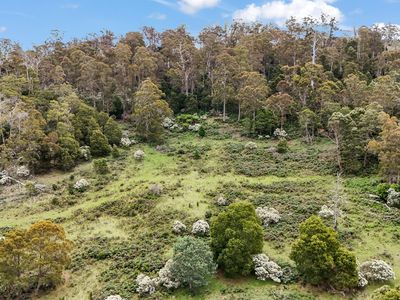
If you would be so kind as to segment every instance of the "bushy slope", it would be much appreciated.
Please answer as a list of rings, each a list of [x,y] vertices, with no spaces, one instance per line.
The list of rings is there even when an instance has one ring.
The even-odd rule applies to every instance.
[[[279,154],[274,150],[277,142],[273,140],[257,140],[257,149],[249,150],[244,147],[247,141],[230,132],[230,128],[222,128],[203,138],[191,133],[172,134],[167,137],[165,147],[158,152],[153,145],[137,144],[128,149],[121,149],[121,157],[117,159],[108,158],[109,174],[96,175],[89,163],[78,166],[73,172],[65,173],[54,172],[34,179],[52,188],[50,192],[29,198],[14,186],[1,189],[0,229],[5,230],[9,227],[27,226],[36,220],[51,219],[63,225],[70,239],[74,241],[73,259],[62,286],[40,297],[44,299],[86,299],[90,295],[95,299],[102,299],[111,294],[119,294],[129,299],[135,296],[135,277],[142,272],[150,274],[157,272],[171,255],[171,247],[177,237],[171,231],[173,220],[181,220],[189,229],[193,222],[200,218],[208,219],[223,208],[216,206],[216,199],[223,194],[228,201],[249,200],[256,206],[272,206],[280,212],[282,217],[280,222],[265,229],[265,252],[281,264],[291,264],[288,255],[292,241],[296,238],[299,223],[318,211],[331,197],[335,179],[332,157],[332,146],[324,139],[311,146],[305,146],[298,140],[289,141],[289,153]],[[400,211],[369,200],[368,193],[374,192],[375,178],[344,178],[346,199],[342,207],[343,213],[339,225],[341,240],[354,251],[360,262],[372,258],[381,258],[393,264],[396,272],[400,275],[400,258],[398,248],[400,236]],[[219,275],[194,298],[203,299],[342,299],[340,295],[324,293],[313,288],[302,287],[298,284],[281,285],[257,281],[253,278],[226,279]],[[85,177],[90,183],[90,189],[83,193],[70,193],[68,186]],[[172,295],[161,294],[161,298],[190,299],[186,291],[178,291]],[[162,192],[160,196],[153,195],[148,189],[154,184],[162,185]],[[143,161],[134,160],[133,153],[140,148],[147,154]],[[355,297],[362,299],[378,286],[373,286]]]

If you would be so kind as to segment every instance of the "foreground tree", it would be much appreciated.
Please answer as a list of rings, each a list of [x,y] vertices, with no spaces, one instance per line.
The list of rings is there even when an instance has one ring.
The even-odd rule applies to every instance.
[[[280,116],[280,125],[281,129],[283,129],[284,121],[285,123],[286,115],[288,114],[291,107],[294,103],[294,102],[291,96],[287,94],[283,93],[277,93],[268,98],[268,99],[266,103],[269,108],[275,112]]]
[[[355,255],[340,245],[337,234],[333,229],[326,226],[318,216],[312,216],[300,225],[300,235],[293,245],[292,250],[290,254],[290,258],[295,261],[297,267],[304,281],[313,285],[332,287],[343,290],[352,288],[357,286],[358,280],[358,275]]]
[[[206,285],[210,277],[214,274],[216,267],[215,263],[213,261],[213,255],[211,250],[207,244],[203,240],[193,237],[187,236],[178,239],[174,246],[173,263],[171,268],[171,272],[176,281],[180,282],[181,285],[186,286],[192,291],[202,286]]]
[[[163,119],[169,116],[173,113],[164,99],[162,101],[163,93],[151,80],[147,79],[140,86],[139,90],[135,94],[135,101],[133,117],[138,133],[142,137],[148,140],[155,140],[159,139],[163,129],[162,124]]]
[[[38,293],[39,289],[53,287],[62,281],[62,274],[65,268],[70,261],[70,253],[72,246],[71,242],[67,239],[63,228],[60,226],[49,221],[39,221],[31,226],[28,230],[15,230],[8,232],[0,242],[0,278],[5,294],[14,299],[23,293],[33,289]]]
[[[263,229],[252,204],[247,202],[237,202],[229,206],[226,211],[221,212],[212,222],[211,227],[211,246],[218,264],[225,272],[228,276],[243,275],[247,275],[251,272],[253,264],[252,259],[253,255],[257,254],[262,252],[263,242]]]

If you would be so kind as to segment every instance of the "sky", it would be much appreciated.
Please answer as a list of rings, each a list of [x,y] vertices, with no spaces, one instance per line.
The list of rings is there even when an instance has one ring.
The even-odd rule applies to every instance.
[[[81,38],[90,33],[98,33],[102,30],[109,29],[119,36],[131,31],[138,31],[144,26],[152,26],[160,31],[185,24],[190,32],[196,36],[205,26],[218,24],[222,25],[231,23],[234,19],[249,22],[258,21],[264,23],[284,24],[285,20],[291,16],[301,17],[310,16],[318,17],[323,13],[336,17],[340,22],[340,26],[345,30],[364,25],[372,25],[378,23],[385,23],[400,24],[400,0],[70,0],[0,0],[0,38],[8,38],[18,42],[25,48],[41,43],[49,37],[52,30],[57,29],[63,33],[65,40],[69,40],[74,37]]]

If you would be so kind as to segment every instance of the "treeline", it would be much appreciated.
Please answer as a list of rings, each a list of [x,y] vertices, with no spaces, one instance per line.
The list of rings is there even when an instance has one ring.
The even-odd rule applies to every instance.
[[[220,112],[224,121],[229,116],[245,123],[251,135],[270,135],[277,127],[303,134],[307,142],[312,143],[317,135],[327,135],[336,142],[338,167],[342,172],[355,173],[364,172],[376,166],[377,158],[386,159],[384,136],[379,137],[382,126],[398,128],[398,120],[388,117],[400,114],[400,57],[399,34],[397,26],[360,27],[350,38],[339,32],[336,21],[325,16],[318,19],[307,18],[301,21],[289,19],[284,29],[269,25],[234,23],[228,27],[212,26],[204,28],[196,38],[190,35],[184,26],[162,32],[146,26],[141,32],[130,32],[119,38],[109,31],[64,43],[61,35],[55,31],[45,43],[26,51],[12,41],[4,39],[0,42],[0,78],[1,108],[0,113],[1,145],[2,157],[31,157],[37,161],[26,162],[36,168],[46,162],[52,166],[65,165],[59,160],[75,160],[76,147],[65,141],[72,138],[82,146],[91,146],[90,140],[95,130],[97,138],[104,142],[105,128],[109,115],[117,119],[140,118],[148,130],[147,122],[155,115],[157,120],[171,112],[164,102],[158,102],[163,97],[174,112]],[[56,145],[64,144],[58,152],[64,158],[48,159],[46,150],[31,140],[51,139],[57,131]],[[397,181],[398,168],[384,171],[389,181]],[[142,109],[148,98],[153,103],[147,111]],[[138,90],[146,81],[145,93]],[[42,129],[41,137],[34,134],[38,128]],[[368,143],[376,138],[373,147],[368,147]],[[163,112],[161,116],[156,110],[161,106]],[[392,141],[398,139],[397,135],[389,137]],[[24,126],[29,129],[24,136]],[[31,153],[22,155],[25,150]],[[152,136],[147,132],[144,137]]]

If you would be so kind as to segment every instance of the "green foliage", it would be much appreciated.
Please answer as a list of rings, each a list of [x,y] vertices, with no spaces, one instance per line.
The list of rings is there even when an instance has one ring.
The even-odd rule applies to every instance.
[[[375,300],[400,300],[400,287],[394,287],[392,288],[386,285],[382,287],[373,292],[372,299]]]
[[[93,161],[93,168],[96,173],[100,175],[103,175],[109,173],[109,170],[106,159],[98,159]]]
[[[100,130],[94,130],[90,136],[90,144],[91,154],[96,157],[109,155],[111,151],[111,148],[106,137],[105,136]]]
[[[211,227],[211,246],[218,264],[228,276],[243,275],[247,275],[251,272],[253,265],[252,256],[262,252],[263,242],[263,229],[252,204],[247,202],[238,202],[231,205],[212,220]]]
[[[381,198],[379,199],[386,201],[388,194],[388,190],[391,188],[398,192],[400,191],[400,185],[396,184],[395,184],[382,183],[377,185],[376,190],[377,195]]]
[[[107,138],[110,145],[119,145],[122,137],[122,131],[119,124],[112,118],[110,116],[104,126],[104,134]]]
[[[290,258],[294,260],[302,278],[306,282],[315,285],[319,285],[332,286],[338,289],[348,289],[356,287],[358,282],[358,276],[356,260],[354,255],[346,249],[341,246],[336,232],[325,225],[320,218],[316,216],[312,216],[300,225],[300,235],[292,247]]]
[[[28,293],[35,289],[37,293],[41,289],[45,289],[53,287],[62,282],[62,273],[70,261],[71,242],[66,239],[64,229],[60,226],[49,221],[39,221],[31,226],[28,230],[13,230],[7,233],[4,239],[0,240],[0,277],[4,290],[4,295],[16,299],[23,293]]]
[[[279,140],[279,141],[277,145],[277,152],[283,154],[281,153],[285,153],[288,152],[289,148],[288,147],[288,143],[286,139],[283,139]]]
[[[203,138],[204,136],[205,138],[206,132],[204,126],[201,126],[199,129],[198,133],[199,137]]]
[[[189,125],[192,125],[200,122],[200,117],[196,114],[181,114],[175,117],[177,124],[184,128],[186,130],[188,129]]]
[[[120,156],[120,152],[117,146],[114,144],[112,147],[111,153],[113,158],[119,158]]]
[[[257,113],[255,121],[254,130],[256,134],[261,135],[268,135],[272,136],[273,133],[276,128],[279,127],[279,119],[276,114],[273,113],[270,109],[266,109],[264,108]]]
[[[178,239],[174,246],[173,262],[171,270],[173,277],[177,279],[183,286],[187,286],[190,290],[194,290],[202,286],[205,286],[210,278],[215,273],[216,266],[213,260],[213,254],[207,243],[200,239],[187,236]]]

